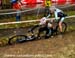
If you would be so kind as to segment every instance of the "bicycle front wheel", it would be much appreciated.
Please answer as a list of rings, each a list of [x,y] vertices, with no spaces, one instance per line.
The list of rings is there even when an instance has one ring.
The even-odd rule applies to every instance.
[[[16,36],[12,36],[11,39],[10,37],[8,43],[9,45],[17,43],[21,43],[27,41],[27,36],[25,35],[14,35]]]

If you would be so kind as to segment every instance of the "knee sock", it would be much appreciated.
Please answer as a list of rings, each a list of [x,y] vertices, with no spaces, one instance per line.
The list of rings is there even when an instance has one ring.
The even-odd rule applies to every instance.
[[[52,27],[51,30],[51,35],[53,35],[53,31],[54,32]]]

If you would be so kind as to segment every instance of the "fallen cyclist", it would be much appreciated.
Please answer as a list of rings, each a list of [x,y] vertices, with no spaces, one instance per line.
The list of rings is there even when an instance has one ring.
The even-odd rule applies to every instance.
[[[46,38],[50,36],[52,35],[49,33],[53,33],[49,30],[53,28],[50,27],[52,27],[52,23],[54,20],[55,19],[51,19],[49,18],[50,14],[46,17],[47,16],[43,15],[45,16],[40,19],[40,23],[37,25],[31,28],[29,31],[33,33],[33,31],[35,28],[40,26],[38,35],[36,36],[39,37],[40,37],[40,33],[43,31],[46,31],[45,39]]]

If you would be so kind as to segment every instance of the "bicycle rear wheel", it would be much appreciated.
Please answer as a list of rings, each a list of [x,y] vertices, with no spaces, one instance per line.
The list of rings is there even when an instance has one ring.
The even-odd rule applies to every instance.
[[[14,35],[16,36],[12,36],[11,39],[10,37],[8,43],[9,45],[17,43],[21,43],[27,41],[27,38],[29,38],[25,35]]]
[[[34,35],[38,38],[40,37],[40,38],[44,37],[48,35],[49,31],[48,27],[43,25],[44,26],[36,26],[38,25],[35,26],[31,29]]]
[[[33,26],[33,27],[29,29],[29,32],[33,34],[37,37],[37,35],[39,31],[40,26],[38,25],[37,25]]]
[[[62,24],[62,32],[65,33],[67,29],[67,25],[64,21]],[[59,30],[59,26],[57,26],[56,29],[57,29],[57,33],[61,32]]]

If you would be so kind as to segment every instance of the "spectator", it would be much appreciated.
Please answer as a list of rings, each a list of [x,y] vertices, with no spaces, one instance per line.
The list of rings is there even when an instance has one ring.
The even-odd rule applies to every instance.
[[[2,7],[2,0],[0,0],[0,10]]]
[[[17,10],[16,17],[16,21],[20,21],[21,17],[21,13],[20,10]]]

